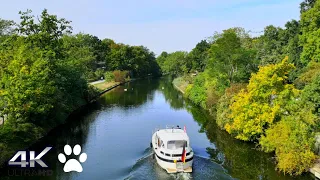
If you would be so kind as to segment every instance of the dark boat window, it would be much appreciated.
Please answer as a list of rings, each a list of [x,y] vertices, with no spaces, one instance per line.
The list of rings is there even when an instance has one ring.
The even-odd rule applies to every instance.
[[[172,157],[181,157],[183,155],[181,154],[172,154]],[[186,156],[191,155],[189,154],[193,151],[189,151],[191,152],[186,153]]]
[[[172,157],[181,157],[183,155],[181,154],[172,154]]]
[[[164,152],[160,151],[161,154],[164,154]]]
[[[166,153],[165,154],[165,155],[171,157],[171,155]]]

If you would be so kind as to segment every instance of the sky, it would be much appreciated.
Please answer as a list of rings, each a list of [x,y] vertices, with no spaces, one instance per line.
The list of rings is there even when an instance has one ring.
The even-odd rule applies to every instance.
[[[225,29],[233,27],[241,27],[254,32],[261,32],[268,25],[273,25],[283,27],[286,22],[292,19],[299,19],[299,5],[303,0],[112,0],[78,0],[74,1],[68,0],[8,0],[4,3],[1,3],[0,10],[0,18],[19,22],[19,11],[24,11],[31,9],[34,15],[39,15],[44,8],[48,9],[49,14],[54,14],[61,18],[65,18],[72,21],[73,33],[79,33],[80,32],[95,35],[101,39],[108,38],[113,39],[114,41],[132,45],[142,45],[147,47],[158,55],[163,51],[172,52],[180,50],[185,51],[189,51],[193,49],[198,42],[211,36],[215,31],[220,32]]]

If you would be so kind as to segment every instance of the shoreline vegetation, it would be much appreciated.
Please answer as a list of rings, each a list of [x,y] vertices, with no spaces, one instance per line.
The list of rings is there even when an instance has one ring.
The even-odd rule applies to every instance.
[[[319,159],[320,142],[317,135],[320,131],[320,44],[320,13],[320,1],[306,0],[300,4],[300,19],[287,22],[283,27],[267,26],[261,35],[253,37],[250,32],[240,27],[231,28],[215,33],[210,37],[199,42],[190,52],[180,51],[169,53],[163,52],[156,58],[163,74],[171,74],[178,78],[174,79],[173,83],[176,88],[184,92],[184,96],[189,99],[196,105],[208,110],[215,120],[219,128],[229,133],[232,137],[244,141],[254,143],[258,149],[267,153],[274,153],[277,170],[293,176],[309,171]]]
[[[130,80],[151,75],[155,77],[160,75],[160,70],[153,52],[143,46],[132,46],[115,42],[111,39],[101,39],[89,34],[72,34],[71,21],[49,14],[45,8],[39,16],[33,16],[31,9],[24,12],[19,12],[21,21],[19,23],[9,20],[0,19],[0,117],[6,117],[4,122],[0,126],[0,162],[1,166],[18,150],[24,149],[43,137],[54,128],[65,123],[70,114],[87,105],[105,91]],[[95,87],[87,82],[103,79],[107,82],[100,84]],[[108,89],[101,92],[99,89]]]

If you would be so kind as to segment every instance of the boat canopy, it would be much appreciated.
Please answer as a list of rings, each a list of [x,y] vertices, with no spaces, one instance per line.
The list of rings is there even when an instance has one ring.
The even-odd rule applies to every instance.
[[[163,143],[167,145],[168,147],[169,148],[171,144],[176,144],[178,147],[180,143],[182,147],[183,146],[183,142],[186,141],[187,141],[189,145],[189,136],[188,138],[187,133],[183,132],[185,131],[181,129],[163,129],[158,131],[157,130],[157,135],[163,142]],[[173,146],[172,148],[174,148]]]

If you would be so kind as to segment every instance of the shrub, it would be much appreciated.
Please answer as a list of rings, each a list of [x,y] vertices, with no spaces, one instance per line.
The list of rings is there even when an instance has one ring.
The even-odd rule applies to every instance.
[[[192,86],[188,86],[186,90],[186,95],[191,101],[197,105],[202,106],[200,107],[206,108],[207,93],[206,91],[205,82],[205,78],[203,74],[199,74],[194,80],[194,84]]]
[[[96,79],[99,79],[104,76],[104,70],[100,69],[97,69],[94,74],[95,74]]]
[[[312,82],[306,86],[305,87],[303,90],[302,98],[306,101],[311,102],[313,105],[315,109],[315,113],[317,113],[320,117],[320,74],[319,74],[315,77],[314,77]]]
[[[109,82],[114,81],[115,77],[113,73],[109,71],[105,73],[104,76],[106,82]]]
[[[277,167],[279,170],[292,175],[298,175],[309,169],[313,164],[316,157],[313,151],[315,143],[315,136],[313,127],[317,122],[317,117],[312,113],[313,109],[308,103],[303,102],[299,102],[296,100],[294,100],[290,103],[288,103],[288,109],[285,111],[289,113],[283,114],[280,121],[273,125],[268,129],[266,131],[265,135],[261,137],[260,141],[260,145],[264,151],[269,152],[275,151],[276,157],[277,163],[278,161]]]
[[[217,104],[220,98],[220,97],[217,92],[215,88],[212,87],[207,89],[207,94],[206,105],[207,109],[211,112],[209,113],[213,113],[215,111],[216,107]]]
[[[219,100],[217,107],[217,113],[216,120],[217,124],[221,129],[225,129],[225,126],[226,124],[231,122],[230,115],[231,111],[229,107],[232,103],[233,102],[232,100],[235,95],[243,89],[245,89],[246,85],[247,84],[241,83],[237,83],[235,84],[231,84],[231,86],[230,87],[226,89],[224,94]]]
[[[85,90],[84,99],[88,102],[89,102],[95,98],[99,95],[99,88],[98,90],[95,86],[91,85],[88,85],[88,87],[86,91]]]
[[[124,82],[130,78],[129,76],[129,72],[128,71],[124,71],[116,70],[117,71],[113,71],[114,78],[115,82],[119,82],[123,83]]]

